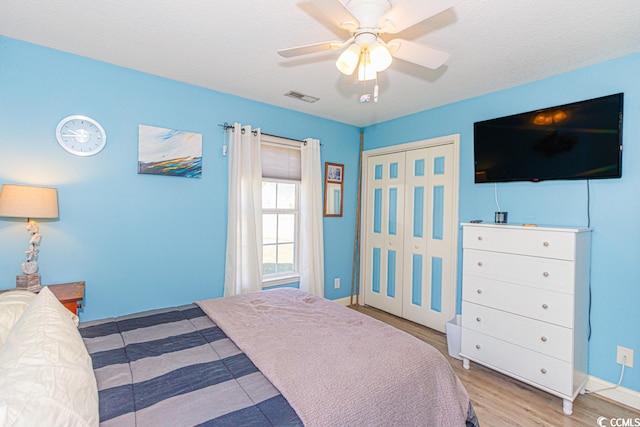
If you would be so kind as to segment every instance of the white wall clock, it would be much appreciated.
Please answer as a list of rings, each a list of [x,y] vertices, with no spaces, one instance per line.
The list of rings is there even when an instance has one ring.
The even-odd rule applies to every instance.
[[[74,115],[63,118],[58,124],[56,130],[56,137],[58,142],[63,149],[72,154],[80,156],[90,156],[98,153],[106,146],[106,134],[104,129],[98,122],[91,118],[80,115]]]

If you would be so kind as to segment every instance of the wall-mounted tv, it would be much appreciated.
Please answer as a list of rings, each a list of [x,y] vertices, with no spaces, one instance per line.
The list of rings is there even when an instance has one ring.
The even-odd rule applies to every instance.
[[[621,178],[623,99],[623,93],[553,107],[474,123],[474,143],[475,183],[492,182],[560,180]]]

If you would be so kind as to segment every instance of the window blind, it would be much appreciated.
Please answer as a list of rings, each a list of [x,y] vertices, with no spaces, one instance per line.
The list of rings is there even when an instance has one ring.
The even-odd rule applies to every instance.
[[[291,146],[263,142],[261,148],[262,176],[265,178],[278,179],[301,180],[301,155],[300,148]]]

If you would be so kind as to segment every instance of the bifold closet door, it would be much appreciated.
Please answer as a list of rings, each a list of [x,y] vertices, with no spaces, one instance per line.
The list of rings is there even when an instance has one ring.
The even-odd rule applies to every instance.
[[[405,197],[404,272],[404,283],[402,317],[437,330],[444,332],[445,324],[453,315],[455,293],[453,252],[456,248],[453,236],[457,225],[453,220],[454,199],[453,152],[453,144],[448,144],[416,150],[406,151]]]
[[[367,165],[364,234],[365,244],[363,280],[364,300],[366,304],[426,326],[444,332],[446,321],[453,317],[455,306],[455,233],[457,225],[454,200],[454,182],[455,172],[453,143],[368,157]]]
[[[394,153],[369,158],[367,166],[367,205],[365,211],[366,246],[364,281],[365,303],[398,316],[402,316],[404,228],[404,205],[405,153]]]

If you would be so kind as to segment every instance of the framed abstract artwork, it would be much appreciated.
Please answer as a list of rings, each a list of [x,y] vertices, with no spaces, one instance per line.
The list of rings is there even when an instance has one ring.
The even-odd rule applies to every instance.
[[[138,173],[196,178],[201,178],[202,170],[202,134],[191,132],[145,125],[140,124],[139,129],[138,162]]]

